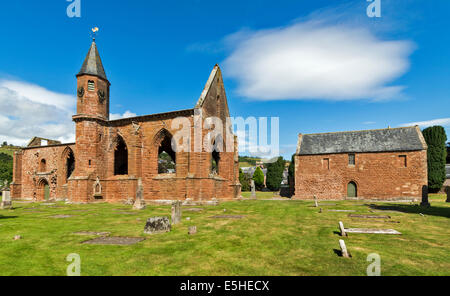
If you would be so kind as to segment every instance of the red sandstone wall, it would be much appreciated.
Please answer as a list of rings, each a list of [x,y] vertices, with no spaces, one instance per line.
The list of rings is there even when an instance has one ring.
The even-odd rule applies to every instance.
[[[75,169],[69,180],[65,180],[65,165],[64,150],[67,146],[45,147],[24,150],[22,155],[15,160],[15,185],[13,185],[13,198],[32,198],[43,199],[43,190],[39,185],[44,178],[50,185],[50,198],[68,198],[76,202],[89,202],[94,200],[94,184],[98,177],[102,190],[101,195],[105,201],[121,201],[135,197],[138,178],[142,178],[145,200],[165,200],[184,199],[207,200],[214,197],[218,199],[230,199],[239,197],[240,193],[237,152],[220,152],[219,175],[211,175],[211,152],[194,152],[194,116],[187,116],[191,124],[191,152],[180,152],[176,154],[176,174],[158,175],[157,163],[159,143],[156,136],[164,129],[173,135],[177,132],[171,129],[172,122],[176,115],[165,115],[142,119],[107,122],[109,115],[109,83],[90,75],[78,76],[78,88],[84,87],[84,95],[77,97],[77,115],[73,116],[76,123],[76,144],[71,147],[75,156]],[[205,117],[214,116],[221,118],[225,126],[228,109],[222,78],[219,69],[200,111]],[[114,152],[118,135],[122,137],[127,146],[128,156],[128,174],[123,176],[114,176]],[[46,172],[39,173],[38,167],[41,157],[47,160]],[[105,101],[99,100],[98,89],[105,90]],[[88,91],[88,80],[95,81],[95,90]],[[203,137],[207,134],[208,130],[203,130]]]
[[[295,156],[295,199],[312,199],[315,194],[320,199],[345,199],[347,195],[347,184],[352,181],[357,184],[358,198],[381,199],[420,198],[422,193],[422,186],[427,185],[427,156],[425,151],[385,153],[356,153],[356,166],[348,166],[348,154],[337,154],[302,156]],[[407,155],[407,167],[404,167],[399,158],[400,155]],[[325,165],[327,157],[330,163],[330,169]]]
[[[43,200],[43,188],[40,186],[44,180],[50,185],[50,199],[62,199],[67,197],[67,181],[65,177],[65,159],[64,151],[67,147],[74,148],[73,145],[57,145],[59,146],[38,147],[29,149],[25,149],[15,155],[14,168],[14,180],[12,198],[18,198]],[[43,158],[46,162],[46,168],[43,172],[40,168],[40,163]]]

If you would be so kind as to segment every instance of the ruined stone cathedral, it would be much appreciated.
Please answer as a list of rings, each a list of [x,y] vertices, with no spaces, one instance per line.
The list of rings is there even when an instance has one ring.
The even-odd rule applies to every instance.
[[[193,140],[187,143],[192,149],[185,151],[174,150],[171,144],[175,131],[171,129],[172,121],[179,117],[186,118],[191,124],[191,135],[199,117],[194,116],[200,114],[201,125],[205,117],[216,117],[225,122],[229,115],[229,111],[221,71],[217,64],[213,69],[195,108],[115,120],[109,120],[110,94],[110,83],[107,78],[94,40],[77,77],[77,114],[72,117],[76,128],[75,143],[64,143],[36,137],[31,140],[28,146],[15,153],[11,194],[13,199],[48,200],[61,200],[66,199],[73,202],[92,202],[98,200],[113,202],[135,199],[138,188],[138,183],[142,183],[143,196],[145,200],[154,201],[183,200],[187,199],[205,201],[213,199],[232,199],[240,196],[239,170],[237,144],[237,137],[232,137],[234,150],[221,152],[193,149]],[[205,135],[209,130],[203,130],[201,135]]]

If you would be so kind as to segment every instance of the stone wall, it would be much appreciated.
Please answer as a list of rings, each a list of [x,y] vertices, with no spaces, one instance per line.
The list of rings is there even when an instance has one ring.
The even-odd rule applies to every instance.
[[[422,186],[427,185],[427,159],[426,150],[420,151],[404,152],[366,153],[356,153],[356,161],[354,166],[349,166],[348,154],[302,155],[295,156],[295,199],[312,199],[314,195],[321,199],[347,199],[347,186],[350,181],[357,184],[357,198],[374,199],[401,199],[410,198],[419,200],[421,198]],[[404,162],[404,156],[406,156],[406,168]]]

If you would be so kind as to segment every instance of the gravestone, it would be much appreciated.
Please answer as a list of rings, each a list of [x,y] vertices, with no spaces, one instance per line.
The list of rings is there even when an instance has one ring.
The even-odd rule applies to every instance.
[[[450,203],[450,186],[447,186],[445,190],[446,194],[447,194],[447,198],[446,202],[449,203]]]
[[[341,236],[347,236],[343,223],[343,222],[340,221],[339,223],[339,227],[341,232]]]
[[[170,232],[171,228],[171,225],[168,217],[152,217],[147,220],[144,230],[144,233],[149,234],[154,234],[161,233]]]
[[[424,185],[422,188],[422,201],[420,205],[423,207],[430,207],[430,204],[428,198],[428,186]]]
[[[350,255],[349,254],[344,240],[340,239],[342,240],[339,240],[339,242],[341,250],[342,256],[345,258],[350,258]]]
[[[188,234],[191,235],[196,234],[197,232],[197,227],[195,226],[190,226],[188,230]]]
[[[145,202],[143,198],[143,189],[142,180],[140,177],[138,180],[138,186],[136,194],[136,199],[134,203],[133,208],[135,210],[142,210],[146,208],[146,206]]]
[[[12,207],[12,203],[10,195],[10,191],[8,190],[6,190],[2,192],[2,196],[1,209],[10,209]]]
[[[252,199],[256,199],[256,193],[255,184],[254,180],[251,180],[251,197]]]
[[[172,223],[173,225],[177,224],[181,222],[181,201],[176,201],[172,203]]]

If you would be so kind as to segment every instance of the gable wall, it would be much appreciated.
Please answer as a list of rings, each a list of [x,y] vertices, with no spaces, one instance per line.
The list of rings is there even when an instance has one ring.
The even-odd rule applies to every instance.
[[[356,165],[352,167],[348,165],[348,154],[301,155],[295,155],[295,199],[312,199],[314,195],[321,199],[345,199],[347,195],[347,185],[351,180],[357,184],[358,198],[377,199],[400,199],[405,198],[420,199],[422,194],[422,186],[427,185],[427,159],[426,150],[421,151],[405,152],[361,153],[356,153]],[[400,155],[407,155],[407,168],[403,167],[399,159]],[[331,169],[327,169],[325,164],[328,157]]]

